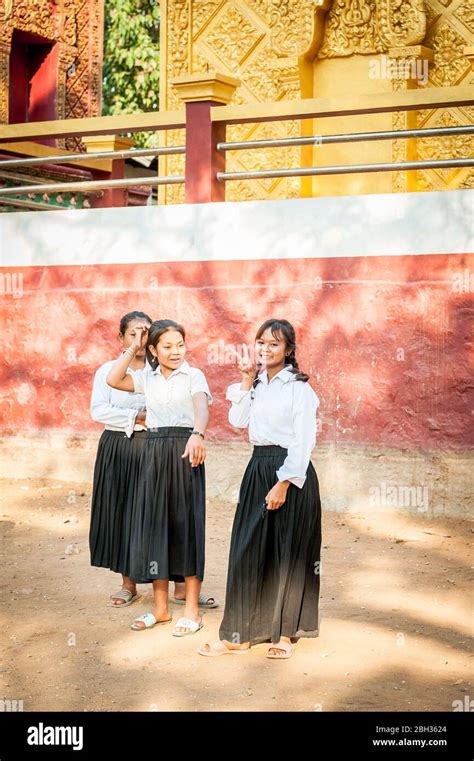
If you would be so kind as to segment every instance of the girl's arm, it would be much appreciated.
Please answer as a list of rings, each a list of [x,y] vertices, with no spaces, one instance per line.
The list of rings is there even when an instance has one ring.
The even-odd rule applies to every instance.
[[[192,398],[194,411],[194,431],[200,432],[191,435],[187,442],[182,458],[189,456],[190,464],[195,467],[205,462],[206,455],[206,450],[203,438],[206,430],[209,418],[209,411],[208,406],[209,402],[207,392],[201,391],[193,394]]]
[[[102,368],[99,368],[94,377],[93,389],[91,398],[90,411],[91,416],[94,421],[106,425],[108,424],[118,428],[122,428],[129,437],[133,431],[135,423],[141,422],[143,416],[138,409],[124,407],[120,407],[111,403],[111,389],[106,380],[106,374]]]
[[[232,384],[227,388],[226,399],[233,402],[228,414],[229,423],[235,427],[244,428],[248,426],[250,414],[251,402],[251,391],[256,374],[255,369],[250,363],[247,354],[238,362],[242,380],[240,384]]]
[[[135,385],[132,376],[127,373],[130,364],[138,350],[145,347],[148,334],[148,329],[144,326],[137,326],[135,330],[136,335],[132,344],[126,349],[118,360],[113,365],[107,376],[107,383],[112,387],[119,390],[131,392],[135,392]]]
[[[292,439],[287,450],[287,455],[281,467],[276,472],[277,481],[267,494],[265,498],[269,510],[279,509],[285,503],[287,491],[291,483],[299,488],[303,488],[306,478],[306,472],[310,461],[311,453],[316,441],[316,411],[319,404],[319,400],[313,390],[304,382],[296,381],[294,391],[294,400],[292,412],[292,422],[293,430]]]
[[[319,405],[319,399],[311,387],[300,381],[295,381],[294,400],[292,414],[293,433],[291,442],[288,447],[287,456],[276,474],[279,481],[287,480],[302,489],[306,479],[306,473],[310,460],[312,451],[316,442],[316,412]]]

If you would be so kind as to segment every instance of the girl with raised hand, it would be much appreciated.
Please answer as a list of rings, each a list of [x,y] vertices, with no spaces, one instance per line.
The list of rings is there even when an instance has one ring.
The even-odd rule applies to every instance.
[[[219,631],[219,640],[198,649],[201,655],[210,657],[231,654],[244,655],[254,643],[270,642],[267,658],[284,659],[291,657],[294,644],[300,637],[316,637],[319,633],[320,550],[321,544],[321,507],[317,475],[310,459],[316,440],[316,413],[320,401],[308,381],[310,377],[298,369],[295,332],[289,321],[272,319],[263,323],[256,333],[255,347],[257,368],[250,361],[245,351],[239,364],[242,382],[229,385],[226,398],[232,403],[229,413],[230,424],[242,428],[248,427],[250,442],[254,444],[254,450],[243,477],[231,537],[224,616]]]
[[[115,360],[111,360],[102,365],[95,374],[90,409],[92,419],[106,427],[100,437],[94,471],[89,541],[92,566],[104,567],[122,575],[122,588],[110,597],[109,605],[116,607],[127,607],[138,599],[136,585],[130,578],[130,538],[133,498],[138,469],[139,457],[146,439],[144,395],[114,390],[107,384],[106,378]],[[118,337],[123,351],[133,344],[137,325],[148,327],[153,320],[142,311],[131,311],[121,318]],[[129,377],[145,370],[145,349],[136,353],[128,368]]]
[[[208,407],[212,399],[206,379],[202,371],[189,365],[185,359],[186,350],[184,327],[171,320],[157,320],[148,327],[145,323],[137,327],[135,340],[109,371],[107,382],[116,389],[143,393],[146,401],[147,440],[141,458],[133,518],[131,550],[131,578],[137,582],[153,581],[155,608],[153,613],[146,613],[133,621],[131,629],[140,630],[172,621],[168,604],[168,582],[177,575],[185,578],[186,592],[184,615],[177,622],[172,635],[180,637],[195,633],[203,627],[199,611],[199,595],[204,572],[205,510],[205,453],[204,437],[208,421]],[[135,356],[145,348],[152,372],[131,376],[127,371]]]

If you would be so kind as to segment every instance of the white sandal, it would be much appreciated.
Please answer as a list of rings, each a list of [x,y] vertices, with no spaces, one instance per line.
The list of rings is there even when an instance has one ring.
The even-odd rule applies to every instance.
[[[148,628],[151,628],[156,625],[160,625],[169,623],[172,621],[172,617],[166,620],[162,621],[158,621],[152,613],[148,612],[136,618],[132,623],[130,627],[133,630],[137,631],[141,631]],[[133,625],[137,622],[143,622],[145,625],[142,627]]]
[[[202,620],[198,623],[186,617],[182,617],[178,619],[172,634],[177,637],[181,637],[196,633],[198,631],[203,628]],[[186,631],[177,631],[178,628],[182,628]]]

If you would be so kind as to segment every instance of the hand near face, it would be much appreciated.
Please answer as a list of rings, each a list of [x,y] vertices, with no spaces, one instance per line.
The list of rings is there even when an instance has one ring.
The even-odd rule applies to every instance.
[[[144,325],[135,326],[135,336],[131,345],[131,348],[135,351],[144,350],[146,347],[148,335],[148,326]]]

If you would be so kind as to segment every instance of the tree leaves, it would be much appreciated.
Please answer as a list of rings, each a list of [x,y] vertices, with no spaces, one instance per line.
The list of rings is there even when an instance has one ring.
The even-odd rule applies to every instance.
[[[103,75],[103,115],[154,111],[159,109],[159,80],[160,76],[159,51],[160,10],[156,0],[105,0],[104,56]],[[153,138],[151,133],[134,134],[137,146],[148,146]]]

